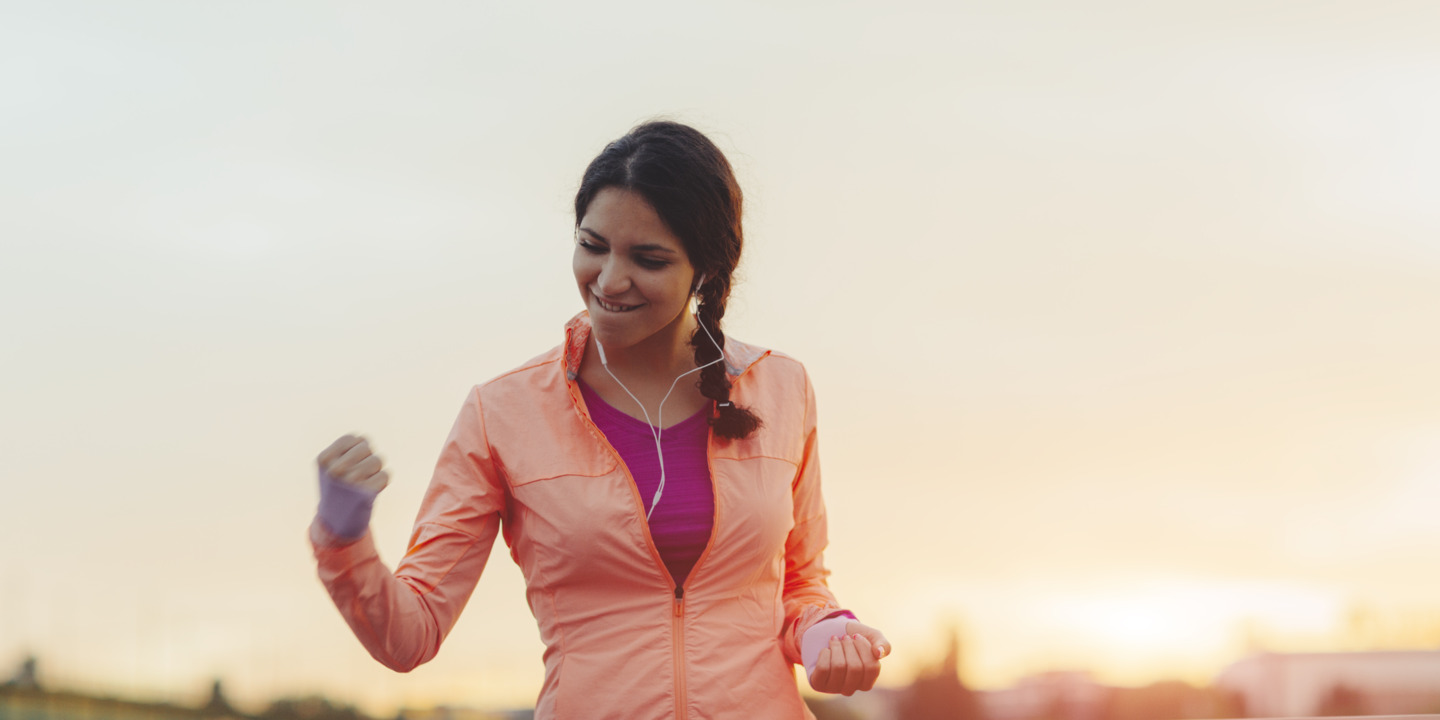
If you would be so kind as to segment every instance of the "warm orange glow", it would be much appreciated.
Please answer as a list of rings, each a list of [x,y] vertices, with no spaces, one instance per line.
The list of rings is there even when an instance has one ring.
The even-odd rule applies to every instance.
[[[4,95],[0,200],[0,424],[7,480],[0,511],[0,678],[32,652],[47,682],[123,695],[197,699],[218,675],[241,704],[322,691],[385,715],[404,705],[524,706],[542,682],[541,648],[517,570],[499,549],[440,657],[407,676],[383,670],[361,650],[316,581],[304,533],[315,505],[314,455],[341,432],[365,432],[393,471],[372,523],[383,559],[398,560],[436,457],[466,390],[559,342],[560,325],[580,307],[571,276],[569,196],[591,155],[637,120],[666,112],[711,131],[735,164],[747,196],[746,259],[724,323],[730,335],[804,360],[816,387],[836,595],[896,643],[881,683],[899,687],[943,655],[954,624],[967,683],[999,689],[1042,670],[1088,670],[1105,683],[1140,684],[1175,678],[1201,685],[1251,650],[1349,650],[1440,646],[1440,523],[1440,136],[1434,132],[1440,95],[1440,6],[1253,3],[940,5],[911,13],[802,3],[662,13],[580,3],[560,13],[483,4],[412,12],[89,4],[90,13],[37,4],[0,22],[0,46],[21,59]]]

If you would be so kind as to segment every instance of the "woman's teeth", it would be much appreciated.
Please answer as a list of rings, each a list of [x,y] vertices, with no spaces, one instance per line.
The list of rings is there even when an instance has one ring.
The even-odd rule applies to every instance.
[[[624,312],[632,310],[640,306],[637,305],[627,306],[609,304],[596,298],[596,302],[605,310],[613,312]]]

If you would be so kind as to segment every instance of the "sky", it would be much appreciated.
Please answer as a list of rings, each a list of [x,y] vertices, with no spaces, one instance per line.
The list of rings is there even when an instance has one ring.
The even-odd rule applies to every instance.
[[[668,116],[705,130],[730,157],[746,194],[746,249],[726,331],[805,361],[817,391],[835,594],[896,644],[881,681],[896,686],[939,658],[949,627],[960,632],[967,683],[992,689],[1045,669],[1090,669],[1101,682],[1205,681],[1248,651],[1440,646],[1440,524],[1440,168],[1440,7],[1428,2],[875,3],[792,1],[761,3],[299,3],[67,2],[6,5],[0,25],[0,428],[6,462],[0,537],[0,674],[33,652],[50,684],[141,697],[197,701],[217,676],[241,706],[314,691],[379,712],[432,705],[511,706],[532,703],[544,669],[518,571],[499,550],[438,659],[406,676],[383,669],[352,638],[318,582],[304,534],[315,506],[314,456],[340,433],[365,433],[393,473],[371,525],[384,559],[398,559],[439,450],[468,389],[555,345],[581,303],[570,273],[573,194],[584,166],[608,142],[645,119]]]

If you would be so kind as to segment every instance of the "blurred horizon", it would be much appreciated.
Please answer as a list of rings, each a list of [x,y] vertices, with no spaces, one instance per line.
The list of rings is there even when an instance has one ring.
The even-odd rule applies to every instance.
[[[1415,650],[1349,650],[1309,652],[1278,652],[1256,647],[1207,682],[1158,677],[1142,684],[1105,683],[1085,669],[1052,668],[1021,677],[1005,687],[975,688],[966,680],[964,643],[954,626],[946,635],[944,657],[934,658],[911,679],[847,697],[804,690],[805,702],[820,720],[919,720],[944,717],[953,720],[1041,720],[1059,718],[1103,720],[1185,720],[1195,718],[1219,718],[1360,716],[1422,718],[1440,718],[1440,689],[1433,682],[1440,669],[1440,647]],[[310,692],[233,703],[221,678],[214,678],[208,691],[152,698],[98,693],[92,688],[57,687],[45,681],[38,658],[29,655],[8,680],[0,681],[0,709],[38,718],[120,714],[132,718],[179,717],[347,720],[391,716],[405,720],[521,720],[532,716],[532,704],[469,706],[441,700],[389,708],[380,713],[357,706],[351,699]]]
[[[0,516],[0,670],[36,654],[54,683],[135,697],[184,697],[222,676],[237,703],[320,692],[375,712],[418,706],[518,707],[532,703],[542,678],[541,647],[515,565],[498,550],[439,658],[407,675],[392,674],[365,654],[318,585],[305,533],[315,505],[314,456],[340,433],[365,433],[392,471],[371,525],[384,560],[399,559],[437,454],[468,389],[559,343],[563,323],[581,309],[570,268],[573,192],[590,157],[637,122],[660,115],[698,126],[728,154],[746,194],[746,251],[724,325],[732,336],[800,358],[815,381],[836,596],[896,644],[880,684],[899,688],[946,653],[945,628],[959,627],[970,686],[997,689],[1048,669],[1086,669],[1101,683],[1204,682],[1255,647],[1283,651],[1440,647],[1440,533],[1440,166],[1440,5],[1421,2],[999,3],[642,3],[485,6],[448,1],[402,10],[376,3],[114,4],[79,0],[6,8],[0,34],[0,294],[0,405],[11,483]]]

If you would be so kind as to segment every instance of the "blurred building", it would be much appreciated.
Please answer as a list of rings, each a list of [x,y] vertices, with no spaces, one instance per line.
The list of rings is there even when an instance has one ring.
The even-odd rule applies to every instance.
[[[1103,717],[1107,720],[1177,720],[1240,717],[1239,705],[1227,692],[1209,687],[1197,687],[1179,680],[1166,680],[1138,687],[1110,687]]]
[[[901,707],[908,696],[910,688],[896,689],[878,687],[870,691],[858,692],[848,698],[841,695],[807,696],[803,699],[817,720],[909,720],[900,714]]]
[[[1109,689],[1096,683],[1087,671],[1053,671],[1023,678],[1012,687],[979,693],[978,698],[982,715],[987,720],[1103,720]]]
[[[11,679],[5,683],[4,687],[9,688],[31,690],[39,690],[37,671],[37,659],[33,656],[28,656],[22,662]]]
[[[1216,680],[1216,686],[1237,696],[1244,716],[1263,717],[1338,715],[1388,715],[1440,713],[1440,650],[1321,653],[1262,653],[1245,658],[1227,667]]]
[[[1224,691],[1207,687],[1197,687],[1177,680],[1161,681],[1142,686],[1126,687],[1102,685],[1086,671],[1054,671],[1023,678],[1010,688],[979,693],[984,720],[1181,720],[1207,718],[1240,717],[1237,704]]]
[[[966,686],[962,678],[962,663],[961,646],[958,629],[952,628],[946,654],[939,664],[919,673],[909,688],[897,697],[896,717],[906,720],[980,720],[985,717],[981,709],[977,693]]]

